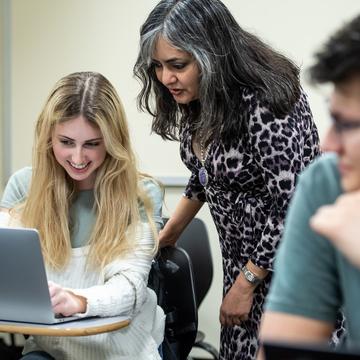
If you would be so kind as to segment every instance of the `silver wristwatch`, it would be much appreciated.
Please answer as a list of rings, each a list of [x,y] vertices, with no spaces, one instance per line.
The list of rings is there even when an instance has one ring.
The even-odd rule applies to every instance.
[[[258,285],[259,284],[262,282],[262,279],[258,277],[244,265],[241,270],[243,273],[247,281],[254,285]]]

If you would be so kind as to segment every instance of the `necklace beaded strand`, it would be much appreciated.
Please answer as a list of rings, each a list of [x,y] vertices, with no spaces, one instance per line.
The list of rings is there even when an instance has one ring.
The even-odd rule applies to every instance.
[[[200,154],[200,161],[202,165],[198,173],[199,180],[200,184],[205,188],[208,182],[208,173],[205,167],[205,162],[207,157],[210,144],[205,148],[203,141],[203,135],[202,131],[199,131]]]

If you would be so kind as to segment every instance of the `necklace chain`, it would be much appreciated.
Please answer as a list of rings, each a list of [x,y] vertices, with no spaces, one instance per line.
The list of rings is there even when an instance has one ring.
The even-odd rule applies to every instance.
[[[200,160],[203,166],[204,166],[205,161],[207,157],[210,144],[209,143],[207,147],[204,146],[203,137],[203,131],[200,130],[199,132],[199,136],[200,152]]]
[[[198,173],[198,176],[200,184],[205,188],[206,187],[208,183],[209,177],[208,173],[205,167],[205,161],[207,157],[209,148],[210,146],[210,142],[206,148],[205,147],[203,141],[203,133],[200,129],[198,134],[199,138],[200,152],[200,161],[202,166],[201,167]]]

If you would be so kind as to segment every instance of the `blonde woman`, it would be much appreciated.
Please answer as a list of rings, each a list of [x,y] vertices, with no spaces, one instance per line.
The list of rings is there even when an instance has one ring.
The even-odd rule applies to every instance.
[[[32,166],[17,171],[10,179],[4,192],[0,207],[8,213],[2,217],[3,225],[16,224],[37,229],[40,233],[42,250],[47,269],[53,311],[64,315],[97,316],[129,315],[132,319],[129,327],[118,331],[89,337],[49,337],[33,336],[26,340],[23,359],[103,359],[160,359],[158,348],[163,339],[164,323],[163,311],[157,306],[155,294],[146,286],[152,259],[157,247],[157,231],[161,222],[162,193],[158,185],[151,179],[139,174],[130,142],[126,117],[120,100],[114,88],[103,75],[91,72],[81,72],[68,75],[59,80],[50,94],[36,124]]]

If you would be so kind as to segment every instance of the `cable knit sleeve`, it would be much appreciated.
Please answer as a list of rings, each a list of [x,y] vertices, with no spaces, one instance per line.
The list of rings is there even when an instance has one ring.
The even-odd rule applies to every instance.
[[[105,267],[103,275],[105,283],[82,289],[72,289],[73,293],[86,297],[88,306],[86,313],[79,315],[84,316],[104,316],[127,315],[131,317],[138,312],[145,301],[147,296],[147,283],[153,257],[152,253],[152,249],[154,241],[152,231],[148,223],[141,223],[138,229],[136,238],[138,246],[136,250],[123,259],[115,261]]]
[[[145,178],[142,182],[142,184],[147,194],[151,200],[153,207],[153,219],[155,222],[159,231],[163,226],[162,211],[162,207],[164,192],[157,183],[153,180]],[[147,220],[145,211],[144,207],[140,204],[140,211],[141,221],[146,222]]]
[[[136,244],[135,251],[131,253],[123,259],[113,262],[104,268],[103,280],[103,284],[82,289],[72,290],[77,294],[81,295],[87,298],[88,305],[87,312],[82,316],[87,316],[98,315],[103,316],[126,315],[133,316],[138,312],[145,301],[148,293],[147,290],[148,277],[151,267],[153,256],[154,239],[152,230],[147,220],[143,206],[140,203],[140,210],[141,222],[138,227],[135,240]],[[157,226],[158,230],[162,227],[162,212],[163,192],[156,182],[148,179],[141,182],[152,202],[153,208],[153,218]]]

